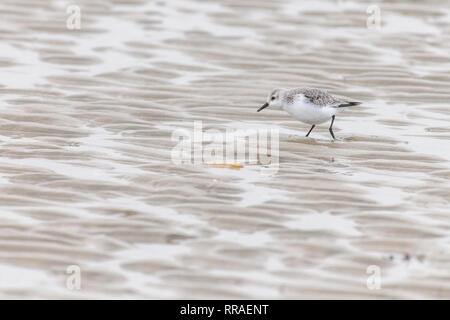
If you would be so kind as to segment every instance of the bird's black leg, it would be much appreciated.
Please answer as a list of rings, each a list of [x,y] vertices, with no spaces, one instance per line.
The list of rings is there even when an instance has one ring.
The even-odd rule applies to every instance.
[[[307,138],[313,129],[314,129],[315,125],[312,125],[311,129],[309,131],[306,135]]]
[[[329,131],[331,135],[333,138],[334,140],[335,138],[335,137],[332,129],[335,118],[335,114],[334,116],[333,114],[331,124],[329,128]]]

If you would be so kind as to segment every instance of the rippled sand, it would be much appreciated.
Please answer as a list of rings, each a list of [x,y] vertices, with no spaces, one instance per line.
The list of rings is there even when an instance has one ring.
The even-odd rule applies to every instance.
[[[0,298],[428,298],[450,298],[450,7],[441,1],[381,2],[381,31],[366,28],[367,4],[349,1],[204,1],[76,0],[81,9],[81,30],[66,29],[67,6],[73,2],[55,1],[7,0],[0,3],[0,185]],[[194,121],[203,121],[203,129],[279,129],[279,171],[273,175],[262,175],[259,163],[245,162],[240,169],[217,165],[177,165],[170,159],[175,129],[192,130]],[[310,139],[303,137],[309,128],[280,111],[255,112],[273,87],[315,86],[365,102],[363,106],[346,110],[335,122],[336,141],[330,141],[326,123],[314,129]],[[81,290],[66,289],[68,265],[81,267]],[[373,264],[381,269],[381,289],[368,290],[366,269]]]

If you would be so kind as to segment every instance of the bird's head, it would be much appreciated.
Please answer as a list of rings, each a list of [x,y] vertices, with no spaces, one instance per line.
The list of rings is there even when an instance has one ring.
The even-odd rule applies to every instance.
[[[283,105],[282,106],[283,94],[283,89],[276,89],[271,92],[266,101],[257,111],[258,112],[268,107],[270,107],[273,109],[281,109]]]

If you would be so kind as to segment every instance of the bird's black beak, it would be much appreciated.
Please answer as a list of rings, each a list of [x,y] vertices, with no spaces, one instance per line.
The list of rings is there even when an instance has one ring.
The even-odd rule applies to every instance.
[[[267,102],[256,111],[259,112],[265,108],[269,106],[269,105]]]

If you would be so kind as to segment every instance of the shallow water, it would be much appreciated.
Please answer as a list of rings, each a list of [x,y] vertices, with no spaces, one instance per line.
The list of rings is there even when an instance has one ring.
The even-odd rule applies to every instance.
[[[369,29],[366,25],[368,3],[345,1],[150,1],[76,0],[81,9],[81,30],[66,29],[68,1],[5,0],[1,2],[0,53],[0,228],[0,298],[425,298],[450,298],[450,108],[450,6],[441,1],[381,2],[381,29]],[[272,129],[279,131],[279,168],[275,174],[262,174],[262,163],[237,159],[242,166],[174,163],[171,153],[177,142],[171,138],[175,130],[193,131],[195,121],[202,121],[203,130]],[[274,87],[318,86],[365,103],[360,107],[350,108],[336,118],[334,130],[338,140],[331,142],[326,123],[317,127],[308,138],[303,137],[309,128],[280,111],[255,112]],[[81,269],[81,290],[68,290],[66,269],[73,264]],[[367,267],[374,265],[381,269],[381,289],[367,289]]]

